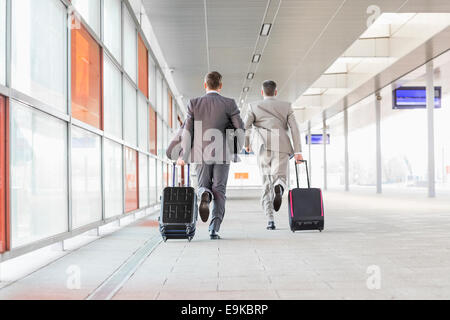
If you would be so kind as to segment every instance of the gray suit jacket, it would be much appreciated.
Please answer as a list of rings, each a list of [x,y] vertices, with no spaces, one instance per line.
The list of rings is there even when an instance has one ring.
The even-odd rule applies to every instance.
[[[245,142],[246,147],[251,145],[253,150],[258,152],[262,146],[267,150],[272,151],[290,154],[291,155],[302,152],[301,137],[299,127],[295,117],[294,112],[290,103],[277,100],[276,98],[268,98],[264,100],[254,103],[249,106],[245,123],[245,128],[247,131]],[[290,128],[293,143],[292,145],[288,132]],[[250,131],[253,127],[253,136],[251,140]]]
[[[233,155],[234,145],[230,145],[237,137],[237,148],[241,150],[245,139],[244,124],[240,115],[240,111],[234,100],[222,96],[216,93],[209,93],[202,97],[190,101],[187,110],[187,116],[184,130],[182,136],[181,146],[182,150],[182,157],[185,162],[213,164],[217,164],[229,163],[235,159]],[[234,129],[230,129],[230,122]]]

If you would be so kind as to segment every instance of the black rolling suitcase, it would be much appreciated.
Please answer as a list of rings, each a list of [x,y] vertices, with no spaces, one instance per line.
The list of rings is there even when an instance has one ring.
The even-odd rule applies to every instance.
[[[161,201],[161,209],[159,221],[161,234],[165,242],[170,239],[186,239],[190,241],[194,238],[196,231],[196,227],[198,215],[198,211],[197,196],[194,188],[190,187],[190,166],[188,165],[187,187],[175,187],[176,164],[173,168],[173,187],[168,187],[164,189]]]
[[[308,189],[301,189],[299,185],[298,164],[295,165],[297,182],[297,188],[290,191],[289,194],[289,221],[292,232],[310,230],[319,230],[321,233],[324,229],[324,212],[323,197],[321,189],[311,188],[307,161],[305,160],[308,183]]]

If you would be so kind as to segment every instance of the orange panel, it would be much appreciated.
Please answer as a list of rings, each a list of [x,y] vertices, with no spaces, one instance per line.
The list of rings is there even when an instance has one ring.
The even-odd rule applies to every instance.
[[[6,241],[7,237],[7,221],[6,198],[6,193],[7,189],[6,180],[6,165],[7,161],[6,152],[6,106],[4,97],[0,96],[0,253],[4,253],[7,249],[7,245]]]
[[[235,173],[235,179],[238,180],[248,180],[249,178],[249,173]]]
[[[147,98],[149,97],[148,78],[148,51],[140,35],[139,34],[138,45],[138,65],[139,75],[138,84],[139,88],[142,92]]]
[[[125,148],[125,201],[125,212],[127,213],[138,209],[139,198],[138,195],[138,162],[137,151],[127,148]]]
[[[150,109],[150,120],[149,118],[150,123],[149,127],[150,133],[149,150],[151,154],[157,155],[157,120],[156,113],[151,107]]]
[[[73,117],[99,129],[102,129],[102,63],[101,48],[82,25],[79,29],[72,29],[71,34],[71,63],[72,113]]]

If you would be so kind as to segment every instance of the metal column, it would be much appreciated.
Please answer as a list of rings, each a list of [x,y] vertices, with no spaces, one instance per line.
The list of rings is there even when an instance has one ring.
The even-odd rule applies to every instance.
[[[348,109],[344,109],[344,126],[345,146],[345,151],[344,149],[345,157],[345,174],[344,172],[345,178],[345,191],[349,191],[350,190],[349,185],[349,138],[348,140],[349,134],[348,113]]]
[[[429,61],[426,66],[427,107],[428,133],[428,196],[433,199],[436,195],[435,188],[435,145],[434,141],[435,137],[434,130],[434,114],[435,102],[434,79],[434,66],[433,61]]]
[[[382,167],[381,144],[381,105],[382,97],[378,91],[375,95],[375,101],[376,123],[376,178],[377,194],[382,194]]]

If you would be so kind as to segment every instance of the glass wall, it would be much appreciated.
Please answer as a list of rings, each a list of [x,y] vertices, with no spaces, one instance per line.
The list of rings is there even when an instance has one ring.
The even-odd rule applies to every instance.
[[[2,91],[7,97],[0,97],[0,120],[6,118],[6,101],[10,104],[9,161],[0,162],[0,168],[10,169],[10,210],[5,214],[0,210],[0,253],[9,250],[7,244],[12,244],[13,250],[26,245],[25,251],[35,247],[35,242],[57,236],[70,237],[73,230],[86,231],[90,228],[121,217],[128,212],[156,205],[169,174],[164,151],[169,140],[168,113],[178,114],[177,106],[167,110],[169,88],[151,52],[144,35],[135,23],[134,14],[122,0],[76,0],[72,2],[77,13],[72,16],[72,7],[67,7],[67,2],[58,0],[0,0],[0,85],[9,87]],[[11,28],[11,59],[6,59],[6,33]],[[11,4],[11,27],[6,24],[6,2]],[[6,239],[5,221],[9,216],[11,221],[10,238]],[[7,149],[1,147],[7,140],[2,136],[0,140],[0,159]],[[11,83],[7,83],[6,70],[11,70]],[[159,100],[159,112],[154,111]]]
[[[323,144],[312,144],[311,147],[311,161],[307,164],[310,166],[311,178],[311,186],[318,188],[324,188],[324,148]],[[320,126],[316,126],[312,128],[312,134],[322,135],[323,129],[321,125]],[[305,146],[309,149],[309,145]],[[305,139],[306,141],[306,136]]]
[[[107,133],[112,135],[117,138],[122,139],[122,129],[123,131],[122,122],[122,77],[120,72],[107,56],[105,54],[104,59],[104,131]]]
[[[67,25],[66,9],[60,0],[13,0],[12,5],[12,70],[11,79],[13,88],[34,98],[61,112],[67,113]]]
[[[0,253],[5,252],[8,246],[7,239],[7,225],[6,198],[6,175],[2,174],[4,175],[0,175]],[[6,156],[6,117],[6,99],[0,95],[0,158],[5,160]],[[6,172],[6,161],[0,161],[0,172]]]
[[[124,213],[123,206],[123,157],[122,146],[107,139],[105,139],[104,151],[105,181],[105,217],[108,218],[115,217]]]
[[[71,0],[72,3],[76,9],[87,23],[92,30],[98,35],[100,35],[100,6],[101,0]],[[107,2],[111,0],[105,1]]]
[[[11,105],[11,180],[10,184],[11,190],[11,209],[12,247],[15,248],[55,235],[68,231],[68,195],[67,162],[67,124],[54,118],[16,102],[12,100]]]
[[[108,0],[103,2],[104,12],[104,26],[103,30],[104,34],[104,41],[106,45],[109,50],[120,64],[121,60],[122,52],[121,47],[122,34],[121,13],[121,0]]]
[[[72,129],[72,225],[74,229],[84,226],[97,221],[100,221],[102,217],[102,198],[101,165],[101,145],[100,137],[87,131],[74,126]]]
[[[5,85],[6,81],[6,0],[0,0],[0,85]]]

